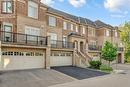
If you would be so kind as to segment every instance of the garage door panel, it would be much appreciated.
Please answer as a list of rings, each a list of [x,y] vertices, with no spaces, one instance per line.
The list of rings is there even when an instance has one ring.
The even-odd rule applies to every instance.
[[[2,56],[3,64],[3,70],[12,70],[27,69],[40,68],[44,68],[45,66],[45,55],[44,54],[41,56],[25,56],[27,55],[21,56],[13,56],[15,55],[5,56],[6,55]]]
[[[68,56],[64,55],[60,56],[62,55],[60,53],[59,56],[56,56],[52,55],[50,59],[50,64],[52,67],[55,66],[68,66],[72,65],[72,56]]]

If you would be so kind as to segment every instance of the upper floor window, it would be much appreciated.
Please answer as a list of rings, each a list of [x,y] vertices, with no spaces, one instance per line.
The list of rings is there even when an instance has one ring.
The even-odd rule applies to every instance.
[[[108,30],[106,30],[106,36],[110,36],[110,31]]]
[[[73,30],[74,26],[75,25],[71,24],[71,30]]]
[[[2,1],[2,13],[13,13],[13,2],[11,1]]]
[[[56,18],[51,16],[49,16],[49,26],[51,26],[55,27],[56,25]]]
[[[88,30],[88,34],[91,36],[95,36],[95,29],[93,28],[89,28]]]
[[[119,36],[118,35],[117,31],[115,29],[115,37]]]
[[[96,41],[92,41],[94,40],[90,41],[89,45],[94,46],[96,46]]]
[[[38,4],[35,3],[31,1],[29,1],[28,4],[28,16],[34,18],[38,18]]]
[[[76,32],[78,32],[78,26],[76,24]]]
[[[67,27],[67,22],[63,22],[63,29],[65,29],[66,31]]]
[[[85,27],[83,25],[83,31],[82,31],[84,35],[85,33]]]
[[[37,41],[37,39],[38,41],[37,36],[40,36],[40,29],[35,27],[27,26],[25,26],[25,34],[29,35],[27,37],[27,39],[33,41]]]

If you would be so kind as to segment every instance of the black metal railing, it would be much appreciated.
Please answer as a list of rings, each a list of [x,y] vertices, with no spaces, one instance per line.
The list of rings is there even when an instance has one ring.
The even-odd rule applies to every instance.
[[[55,40],[51,40],[51,47],[54,48],[59,48],[72,49],[74,48],[74,43],[70,42],[60,41]]]
[[[88,49],[91,50],[96,51],[100,50],[100,47],[96,45],[88,45]]]
[[[24,45],[28,45],[33,46],[31,45],[36,46],[46,46],[47,44],[47,38],[45,37],[32,35],[17,33],[2,31],[0,31],[0,39],[3,44],[9,44]]]
[[[124,51],[124,48],[122,47],[118,47],[118,51]]]

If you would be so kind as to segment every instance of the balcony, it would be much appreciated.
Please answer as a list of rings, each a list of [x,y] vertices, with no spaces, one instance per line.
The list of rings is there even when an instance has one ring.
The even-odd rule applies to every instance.
[[[88,45],[88,49],[92,51],[100,51],[101,49],[99,46],[95,45]]]
[[[23,34],[19,33],[15,33],[3,31],[1,31],[0,34],[0,39],[2,44],[8,44],[17,45],[21,45],[36,46],[47,46],[47,38],[46,37],[31,35]]]
[[[71,42],[59,41],[55,40],[51,40],[51,47],[54,48],[67,49],[74,49],[74,44]]]
[[[123,52],[124,50],[124,48],[122,47],[118,47],[118,51]]]

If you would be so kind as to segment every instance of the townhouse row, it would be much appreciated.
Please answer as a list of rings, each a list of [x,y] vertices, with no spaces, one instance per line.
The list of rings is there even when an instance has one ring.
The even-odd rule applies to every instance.
[[[0,40],[1,38],[0,45],[0,53],[1,51],[0,60],[0,70],[13,70],[39,68],[43,68],[50,69],[50,67],[61,66],[74,66],[85,67],[89,66],[89,61],[94,60],[100,60],[101,49],[105,42],[105,41],[109,41],[118,46],[118,53],[117,60],[114,62],[120,63],[124,63],[124,48],[120,38],[118,27],[114,27],[99,20],[98,20],[94,22],[86,18],[80,17],[75,16],[55,9],[47,6],[44,4],[39,1],[41,0],[1,0],[0,3]]]

